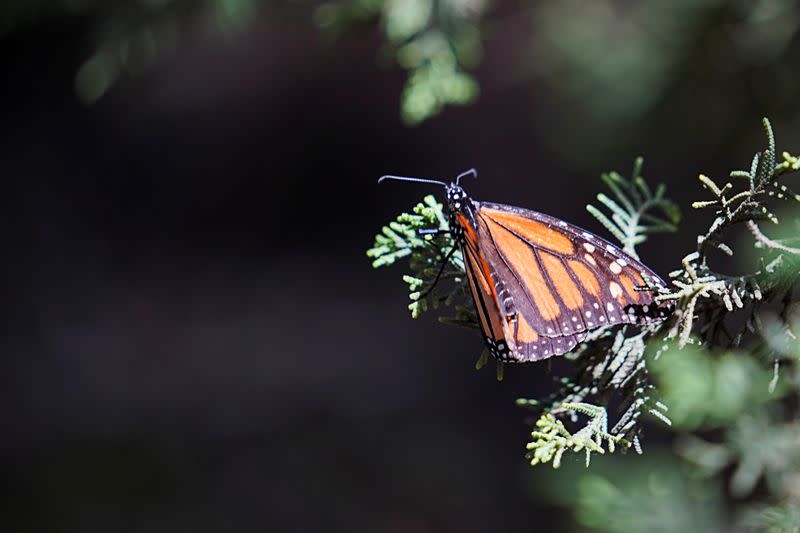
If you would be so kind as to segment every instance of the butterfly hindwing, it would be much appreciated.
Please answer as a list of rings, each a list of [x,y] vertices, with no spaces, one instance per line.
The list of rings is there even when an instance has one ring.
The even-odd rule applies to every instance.
[[[524,316],[511,309],[499,307],[505,293],[503,281],[492,268],[487,265],[481,266],[481,260],[476,250],[469,245],[463,247],[467,277],[484,340],[493,356],[505,361],[522,362],[530,362],[565,353],[569,351],[584,338],[584,334],[561,336],[553,338],[536,333]]]

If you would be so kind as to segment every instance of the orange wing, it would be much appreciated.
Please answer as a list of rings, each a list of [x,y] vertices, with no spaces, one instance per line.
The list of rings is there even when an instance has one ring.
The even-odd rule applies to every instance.
[[[553,338],[539,334],[525,317],[514,310],[505,282],[494,267],[479,251],[477,234],[461,217],[458,221],[465,230],[465,238],[462,249],[467,277],[484,339],[493,356],[505,361],[520,362],[533,361],[564,353],[568,351],[584,338],[583,334],[570,335]]]
[[[463,248],[468,277],[483,331],[490,349],[502,342],[505,350],[492,350],[497,357],[520,362],[536,360],[568,352],[585,337],[587,331],[608,325],[623,323],[638,323],[663,319],[672,309],[654,301],[652,292],[635,290],[638,285],[664,285],[660,277],[610,243],[586,231],[544,214],[499,204],[475,203],[477,227],[473,229],[462,216],[458,221],[465,233]]]

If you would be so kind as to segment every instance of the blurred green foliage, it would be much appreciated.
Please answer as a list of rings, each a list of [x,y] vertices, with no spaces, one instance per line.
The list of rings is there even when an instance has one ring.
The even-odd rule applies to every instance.
[[[557,471],[540,470],[529,480],[529,490],[534,497],[548,500],[571,511],[575,521],[584,529],[613,533],[650,532],[676,533],[728,531],[723,493],[717,481],[694,475],[688,465],[676,464],[674,458],[664,450],[653,450],[646,455],[634,458],[615,456],[598,458],[588,473],[579,462],[569,462]]]
[[[501,50],[503,72],[493,84],[531,83],[531,118],[540,142],[571,163],[590,170],[608,152],[629,145],[655,125],[667,136],[680,136],[699,151],[714,142],[708,131],[735,131],[743,108],[753,108],[778,118],[780,127],[796,122],[800,115],[794,102],[800,88],[800,73],[794,66],[800,53],[800,10],[794,0],[690,0],[630,2],[622,0],[546,0],[516,4],[493,3],[488,0],[334,0],[316,4],[284,0],[7,0],[0,9],[0,35],[49,15],[67,13],[93,21],[96,49],[76,71],[76,91],[85,102],[94,102],[121,77],[140,73],[162,54],[173,49],[183,31],[198,26],[224,33],[249,27],[263,17],[293,9],[314,20],[322,34],[336,41],[364,28],[378,28],[382,36],[381,53],[409,72],[399,104],[402,119],[414,125],[439,113],[446,105],[465,105],[477,99],[482,81],[475,74],[484,57],[483,44],[512,28],[517,30],[513,50]],[[682,117],[703,117],[705,130],[686,128]],[[533,120],[559,108],[559,121]]]
[[[486,0],[387,0],[338,0],[321,5],[315,12],[315,21],[330,37],[339,37],[354,25],[377,20],[386,39],[385,53],[393,55],[398,64],[410,72],[401,99],[401,115],[408,124],[415,124],[425,120],[440,112],[447,105],[463,105],[474,101],[478,93],[478,82],[465,70],[479,63],[481,53],[479,20],[486,10]]]
[[[765,403],[779,398],[780,391],[771,391],[769,385],[773,377],[772,371],[746,353],[732,351],[714,355],[702,346],[690,345],[682,349],[672,346],[653,361],[650,367],[654,374],[662,402],[669,406],[669,417],[675,427],[680,430],[710,429],[727,426],[748,410],[757,409]]]
[[[392,56],[410,74],[402,94],[401,117],[409,124],[418,123],[438,113],[445,105],[462,105],[474,101],[478,93],[478,82],[465,70],[478,65],[481,55],[479,22],[487,8],[486,0],[338,0],[317,5],[313,14],[314,21],[329,38],[341,37],[357,25],[378,22],[386,41],[384,53]],[[96,51],[77,69],[75,83],[76,93],[84,102],[91,103],[99,99],[123,76],[138,74],[148,67],[161,55],[174,49],[181,34],[196,24],[223,33],[242,30],[255,22],[270,7],[301,7],[293,2],[270,2],[258,0],[143,0],[131,2],[94,0],[64,0],[44,1],[11,0],[0,9],[0,35],[37,18],[64,13],[96,19]]]
[[[99,0],[7,0],[0,8],[0,36],[41,18],[66,14],[93,20],[96,48],[82,65],[76,66],[75,87],[77,96],[86,103],[93,103],[103,96],[122,76],[140,74],[152,65],[160,55],[173,51],[178,44],[180,35],[196,24],[220,33],[239,31],[251,24],[267,2],[256,0],[143,0],[133,1]]]

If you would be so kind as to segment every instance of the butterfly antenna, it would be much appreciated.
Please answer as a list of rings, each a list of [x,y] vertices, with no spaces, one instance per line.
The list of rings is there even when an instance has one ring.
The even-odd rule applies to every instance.
[[[399,176],[389,175],[385,175],[379,178],[378,183],[380,183],[385,180],[390,180],[403,181],[425,183],[440,185],[447,188],[447,184],[441,181],[429,179],[422,178]]]
[[[477,171],[474,167],[458,175],[456,179],[456,185],[459,185],[460,179],[465,176],[470,175],[477,179]]]

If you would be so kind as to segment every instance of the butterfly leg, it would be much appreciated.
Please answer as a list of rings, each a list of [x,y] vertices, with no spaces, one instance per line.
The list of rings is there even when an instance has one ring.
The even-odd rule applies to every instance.
[[[431,285],[424,293],[420,295],[418,299],[422,299],[430,294],[437,284],[447,265],[457,249],[455,245],[447,255],[444,259],[435,279]]]
[[[416,230],[418,235],[422,236],[426,235],[449,234],[451,233],[450,230],[435,228],[425,228]]]
[[[419,236],[431,235],[444,234],[450,234],[450,230],[445,229],[433,228],[424,228],[416,230],[416,231]],[[428,240],[424,243],[433,247],[437,250],[437,253],[442,254],[441,247],[436,244],[433,240]]]

